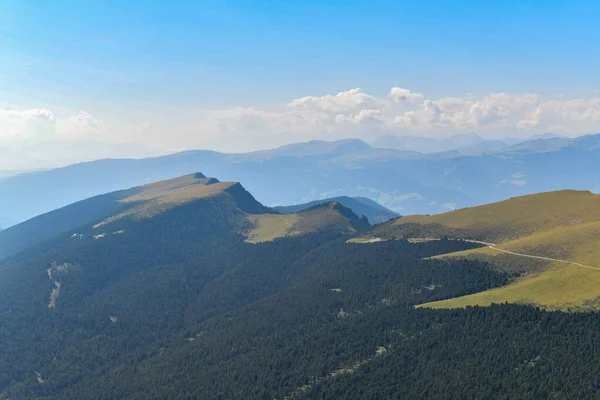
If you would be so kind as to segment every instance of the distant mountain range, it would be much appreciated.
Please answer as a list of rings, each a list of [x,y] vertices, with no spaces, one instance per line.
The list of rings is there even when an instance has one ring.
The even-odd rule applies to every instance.
[[[205,171],[207,175],[240,182],[265,205],[298,204],[338,196],[367,197],[400,214],[430,214],[497,201],[524,194],[565,189],[600,191],[600,175],[597,168],[600,161],[600,135],[590,135],[574,139],[556,138],[539,139],[512,145],[500,150],[423,154],[412,151],[374,148],[359,140],[345,140],[333,142],[314,141],[285,146],[277,149],[239,154],[227,154],[210,151],[189,151],[166,156],[142,159],[109,159],[77,164],[53,170],[27,173],[0,179],[0,217],[21,221],[80,200],[104,193],[188,174],[192,171]]]
[[[533,136],[526,140],[521,140],[514,138],[506,138],[501,140],[495,139],[486,139],[476,134],[462,134],[452,136],[448,138],[429,138],[409,135],[403,136],[388,135],[381,137],[374,142],[373,146],[377,148],[386,148],[409,151],[414,151],[424,154],[428,154],[448,152],[459,152],[463,153],[499,151],[510,147],[516,144],[541,139],[552,139],[565,138],[552,134],[543,134]]]
[[[390,135],[381,137],[372,144],[377,148],[387,148],[410,151],[414,151],[425,154],[439,153],[451,151],[469,152],[478,151],[494,151],[503,149],[510,146],[509,142],[497,140],[488,140],[483,138],[476,134],[471,134],[467,135],[458,135],[442,139],[429,138],[414,136],[398,136]]]

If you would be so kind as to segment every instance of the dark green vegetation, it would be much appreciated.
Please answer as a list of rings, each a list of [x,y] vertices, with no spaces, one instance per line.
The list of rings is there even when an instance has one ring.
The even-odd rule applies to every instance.
[[[397,212],[392,211],[372,200],[364,197],[353,197],[341,196],[331,198],[323,199],[297,205],[273,207],[275,210],[283,214],[297,213],[321,204],[337,202],[350,209],[356,214],[360,216],[365,216],[371,224],[381,223],[400,216]]]
[[[247,212],[269,212],[238,185],[196,187],[199,178],[191,176],[193,191],[180,181],[164,182],[127,193],[131,208],[114,210],[110,206],[89,221],[33,244],[27,250],[3,258],[0,273],[0,399],[222,399],[483,398],[593,398],[599,388],[600,354],[599,315],[543,312],[531,307],[508,305],[452,311],[415,309],[414,305],[470,294],[507,284],[508,275],[477,259],[431,259],[436,255],[476,248],[476,244],[453,240],[413,243],[403,240],[354,245],[337,229],[319,229],[311,233],[254,244],[245,242],[244,227],[249,223]],[[339,209],[349,220],[361,221],[346,208]],[[65,215],[64,210],[47,216],[47,222]],[[181,203],[182,193],[200,196]]]
[[[600,392],[600,353],[599,314],[570,314],[559,312],[547,312],[525,306],[511,305],[494,305],[489,308],[470,308],[459,311],[426,311],[418,314],[407,310],[385,310],[373,325],[385,323],[405,328],[399,338],[393,338],[390,348],[384,357],[377,357],[353,374],[326,380],[314,390],[296,398],[327,399],[409,399],[421,398],[444,399],[597,399]]]
[[[23,250],[40,241],[46,240],[84,224],[87,222],[96,220],[100,221],[121,209],[128,208],[124,205],[120,205],[118,201],[127,196],[127,191],[122,191],[99,196],[79,202],[55,211],[41,215],[30,220],[25,223],[14,226],[0,234],[0,259]]]

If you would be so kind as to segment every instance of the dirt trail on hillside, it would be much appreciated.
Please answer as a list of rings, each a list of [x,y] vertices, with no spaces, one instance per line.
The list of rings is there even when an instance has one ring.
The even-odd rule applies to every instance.
[[[592,269],[600,271],[600,268],[587,265],[571,261],[551,258],[545,257],[526,254],[514,252],[507,250],[501,249],[492,244],[488,244],[488,247],[494,250],[513,255],[518,256],[530,258],[543,260],[563,263],[570,264],[584,268]]]
[[[288,222],[286,218],[281,215],[278,215],[278,219],[279,217],[288,227],[293,228],[293,225]]]
[[[474,240],[462,239],[451,239],[454,240],[461,240],[466,242],[479,244],[484,245],[491,249],[508,254],[523,257],[543,260],[548,261],[570,264],[581,267],[600,271],[600,267],[595,267],[571,261],[540,256],[531,255],[529,254],[519,253],[499,248],[498,248],[496,244],[492,243]],[[431,240],[436,241],[442,239],[432,238],[416,238],[419,240]]]

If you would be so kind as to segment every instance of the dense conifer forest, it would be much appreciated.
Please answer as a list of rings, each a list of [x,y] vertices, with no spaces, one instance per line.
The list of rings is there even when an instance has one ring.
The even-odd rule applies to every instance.
[[[348,236],[328,230],[256,244],[247,244],[238,229],[244,214],[222,199],[208,198],[186,204],[145,220],[122,219],[101,229],[106,236],[95,238],[99,228],[87,224],[4,260],[0,287],[0,399],[262,399],[507,398],[593,398],[597,392],[600,363],[599,333],[600,317],[596,313],[576,314],[543,311],[522,304],[445,311],[414,308],[419,304],[472,293],[507,284],[511,276],[476,259],[435,259],[436,255],[473,248],[479,245],[455,240],[414,243],[402,239],[368,244],[348,243]]]

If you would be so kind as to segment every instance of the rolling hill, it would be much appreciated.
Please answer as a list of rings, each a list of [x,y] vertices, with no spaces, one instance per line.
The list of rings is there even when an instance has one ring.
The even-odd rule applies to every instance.
[[[362,197],[353,197],[342,196],[337,197],[329,198],[296,205],[274,207],[275,210],[283,214],[293,214],[313,207],[325,203],[337,202],[350,209],[356,214],[360,216],[365,216],[371,224],[381,223],[400,216],[399,214],[390,210],[376,202],[368,198]]]
[[[248,216],[248,220],[252,223],[252,227],[246,233],[248,243],[255,243],[273,240],[284,237],[303,235],[316,232],[331,231],[346,235],[352,235],[371,226],[365,216],[359,217],[349,208],[336,201],[322,203],[295,213],[282,215],[276,214],[265,214]]]
[[[566,190],[518,197],[501,202],[432,216],[408,216],[374,227],[366,238],[412,237],[417,238],[438,238],[445,237],[475,240],[494,244],[493,246],[451,255],[455,257],[474,257],[491,262],[503,270],[509,271],[519,277],[514,283],[505,287],[459,299],[448,300],[431,305],[437,307],[447,307],[473,305],[487,305],[506,301],[532,303],[549,308],[563,308],[597,307],[596,302],[600,295],[600,250],[597,245],[600,241],[600,196],[586,191]]]
[[[600,197],[588,191],[563,190],[517,197],[504,201],[476,207],[468,208],[431,216],[421,215],[406,216],[395,220],[388,224],[389,228],[396,229],[400,232],[404,228],[417,224],[426,228],[443,227],[457,235],[492,242],[501,242],[509,240],[522,238],[526,236],[555,228],[572,226],[600,220]]]

